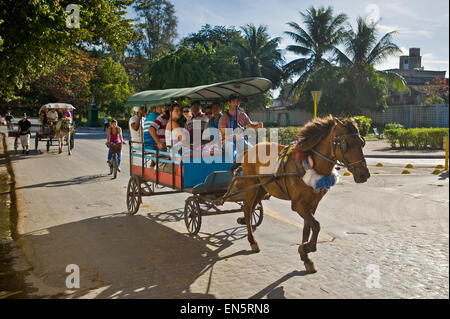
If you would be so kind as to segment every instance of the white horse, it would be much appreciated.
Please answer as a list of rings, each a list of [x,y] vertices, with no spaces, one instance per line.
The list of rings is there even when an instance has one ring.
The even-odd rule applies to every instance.
[[[70,119],[61,119],[56,125],[55,136],[59,141],[59,152],[57,153],[62,153],[62,149],[64,141],[64,138],[66,138],[68,149],[68,154],[71,155],[71,142],[72,126],[70,122]]]

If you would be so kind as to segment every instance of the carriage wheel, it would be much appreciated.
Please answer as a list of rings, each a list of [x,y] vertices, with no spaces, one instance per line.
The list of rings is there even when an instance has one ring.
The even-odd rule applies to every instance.
[[[36,133],[35,138],[35,149],[37,152],[38,148],[39,137],[38,133]]]
[[[131,176],[128,184],[127,191],[127,204],[128,214],[133,215],[137,213],[142,200],[141,198],[141,194],[139,177],[135,176]]]
[[[261,202],[259,202],[256,206],[252,213],[251,222],[252,226],[256,227],[261,225],[263,218],[263,207]]]
[[[196,197],[194,196],[190,196],[186,201],[184,211],[184,218],[187,229],[190,234],[194,235],[198,233],[200,231],[202,219],[201,214],[200,206],[198,201]]]

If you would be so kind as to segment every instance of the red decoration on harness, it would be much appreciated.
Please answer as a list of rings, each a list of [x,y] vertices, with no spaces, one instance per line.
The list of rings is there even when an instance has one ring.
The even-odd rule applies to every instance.
[[[297,151],[295,155],[295,159],[298,163],[299,162],[302,155],[303,154],[299,151]]]
[[[307,159],[309,167],[312,169],[314,166],[314,162],[311,155],[308,155]]]

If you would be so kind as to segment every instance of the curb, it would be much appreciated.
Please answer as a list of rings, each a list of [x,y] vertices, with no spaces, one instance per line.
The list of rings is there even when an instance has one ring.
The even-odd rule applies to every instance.
[[[445,159],[445,155],[420,155],[416,154],[404,155],[390,154],[386,154],[384,155],[364,155],[365,158],[385,158],[404,159]]]

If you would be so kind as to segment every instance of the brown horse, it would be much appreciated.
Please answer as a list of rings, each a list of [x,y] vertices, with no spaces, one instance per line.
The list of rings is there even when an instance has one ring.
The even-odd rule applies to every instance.
[[[285,146],[266,142],[257,144],[252,153],[251,149],[245,153],[242,165],[243,175],[259,175],[271,170],[277,174],[285,173],[275,180],[269,176],[250,178],[243,178],[239,180],[239,189],[252,188],[246,191],[244,203],[244,218],[238,221],[247,225],[249,241],[253,252],[259,252],[259,247],[254,237],[251,221],[251,214],[256,204],[269,194],[277,198],[291,201],[291,208],[304,219],[303,238],[298,251],[307,271],[311,273],[316,272],[313,262],[308,258],[308,253],[315,252],[320,226],[319,222],[314,218],[314,214],[320,201],[327,192],[327,188],[316,190],[312,187],[307,185],[302,178],[306,172],[302,164],[310,155],[314,163],[314,169],[319,175],[330,176],[336,164],[347,167],[352,174],[356,183],[365,183],[370,176],[362,150],[366,142],[360,135],[357,125],[352,118],[343,120],[330,115],[307,123],[299,132],[299,138],[292,152],[288,155],[286,165],[276,165],[268,167],[273,164],[259,162],[257,157],[249,160],[249,154],[258,154],[258,149],[263,148],[263,152],[269,153],[271,145],[281,152]],[[259,188],[250,187],[259,183],[263,184]],[[313,234],[310,239],[310,230]],[[337,163],[339,160],[343,165]]]

